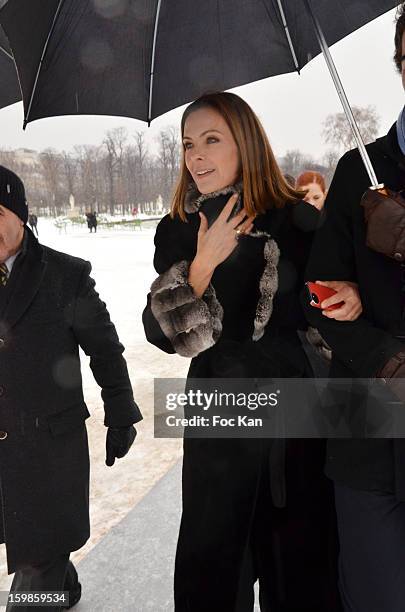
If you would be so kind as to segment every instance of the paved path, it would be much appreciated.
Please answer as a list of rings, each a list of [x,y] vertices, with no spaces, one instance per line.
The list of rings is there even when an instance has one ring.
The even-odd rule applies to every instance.
[[[120,523],[111,529],[104,539],[100,541],[78,565],[78,570],[83,589],[82,601],[74,608],[75,612],[114,612],[173,612],[172,593],[174,559],[181,508],[180,488],[181,484],[181,462],[178,462],[127,515]]]

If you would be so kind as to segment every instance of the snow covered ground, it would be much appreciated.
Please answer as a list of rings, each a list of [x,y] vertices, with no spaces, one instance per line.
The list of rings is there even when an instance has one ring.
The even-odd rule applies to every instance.
[[[138,426],[138,437],[128,456],[116,462],[112,468],[105,467],[105,428],[103,424],[103,413],[100,391],[91,374],[86,356],[82,353],[82,367],[85,396],[92,418],[87,420],[91,457],[91,512],[92,534],[88,543],[79,551],[72,555],[72,560],[79,560],[116,524],[124,517],[181,455],[181,440],[153,439],[153,377],[182,377],[186,375],[189,361],[176,355],[167,355],[146,342],[143,331],[141,316],[150,284],[156,275],[152,266],[154,229],[109,230],[99,227],[96,234],[90,234],[86,226],[59,232],[52,220],[40,218],[38,224],[40,242],[58,250],[89,260],[93,267],[92,275],[96,282],[96,287],[107,306],[120,338],[126,349],[125,354],[136,398],[145,419]],[[7,576],[5,561],[5,548],[2,544],[0,548],[0,589],[7,589],[12,578]]]

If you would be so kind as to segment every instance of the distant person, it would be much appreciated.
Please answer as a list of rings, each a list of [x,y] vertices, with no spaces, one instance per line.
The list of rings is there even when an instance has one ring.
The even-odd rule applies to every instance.
[[[138,214],[138,208],[136,207],[135,206],[132,210],[132,214],[135,218]]]
[[[97,220],[97,215],[96,211],[93,211],[92,214],[92,227],[94,230],[95,233],[97,230],[98,221]]]
[[[28,223],[31,228],[31,229],[38,237],[38,228],[37,230],[38,219],[36,215],[32,213],[31,213],[28,218]],[[35,229],[35,233],[34,231]]]
[[[85,213],[87,224],[87,226],[91,232],[91,219],[90,221],[91,216],[91,212],[87,212]]]
[[[28,217],[24,186],[19,177],[0,165],[0,470],[1,484],[0,507],[0,543],[6,543],[8,572],[15,572],[10,592],[69,591],[71,608],[80,598],[81,589],[77,573],[69,558],[71,552],[82,547],[89,538],[89,453],[85,421],[89,415],[83,395],[79,347],[90,357],[90,367],[102,391],[106,432],[106,465],[113,466],[115,459],[125,456],[135,439],[136,431],[133,425],[142,418],[134,399],[121,344],[107,310],[95,289],[95,283],[90,276],[91,263],[41,245],[26,224]],[[6,612],[33,612],[46,609],[10,603]],[[60,610],[60,604],[46,607],[49,612]]]
[[[322,210],[326,199],[327,191],[324,177],[318,172],[312,171],[308,171],[301,174],[296,181],[296,188],[303,191],[307,191],[307,192],[303,199],[310,204],[320,210]]]
[[[86,212],[87,224],[91,234],[92,233],[94,228],[94,232],[98,231],[97,230],[97,213],[95,212],[88,212],[87,214]]]

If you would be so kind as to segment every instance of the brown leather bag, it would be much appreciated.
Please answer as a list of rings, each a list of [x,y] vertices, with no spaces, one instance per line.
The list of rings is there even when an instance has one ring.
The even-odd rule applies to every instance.
[[[378,189],[369,188],[363,195],[361,203],[364,209],[367,228],[367,232],[366,243],[368,247],[400,262],[405,262],[405,192],[394,192],[382,186]]]

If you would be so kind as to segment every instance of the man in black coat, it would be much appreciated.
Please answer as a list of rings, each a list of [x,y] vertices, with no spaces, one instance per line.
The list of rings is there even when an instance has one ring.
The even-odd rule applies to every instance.
[[[72,606],[80,597],[81,590],[76,571],[69,559],[69,553],[82,547],[89,536],[89,456],[85,420],[89,415],[83,396],[79,352],[79,346],[90,358],[90,366],[102,392],[107,430],[106,449],[106,465],[113,465],[115,458],[125,456],[135,438],[136,431],[133,425],[142,418],[134,399],[121,344],[105,306],[95,290],[89,263],[40,245],[26,225],[28,214],[23,183],[14,173],[0,165],[0,541],[6,545],[9,574],[16,571],[10,595],[18,591],[70,591],[70,602],[55,600],[53,610]],[[15,610],[10,602],[6,610]],[[26,607],[29,611],[43,608]]]
[[[390,386],[398,373],[405,377],[405,265],[366,246],[366,224],[360,200],[369,186],[369,180],[358,151],[354,150],[345,154],[339,162],[326,201],[324,222],[315,239],[306,275],[309,280],[327,281],[332,278],[358,283],[363,306],[363,315],[355,321],[341,322],[331,319],[327,312],[305,305],[308,320],[321,334],[333,351],[330,376],[335,377],[382,378],[378,384],[384,385],[383,378]],[[328,444],[326,472],[335,482],[335,487],[341,551],[340,562],[340,588],[346,612],[404,612],[405,601],[405,439],[331,439]],[[379,181],[395,192],[405,189],[405,111],[388,134],[367,147]],[[397,20],[395,61],[405,84],[405,4]],[[360,397],[349,400],[357,411],[363,408]],[[321,303],[324,309],[341,298],[337,295]],[[339,283],[325,283],[339,291]]]

